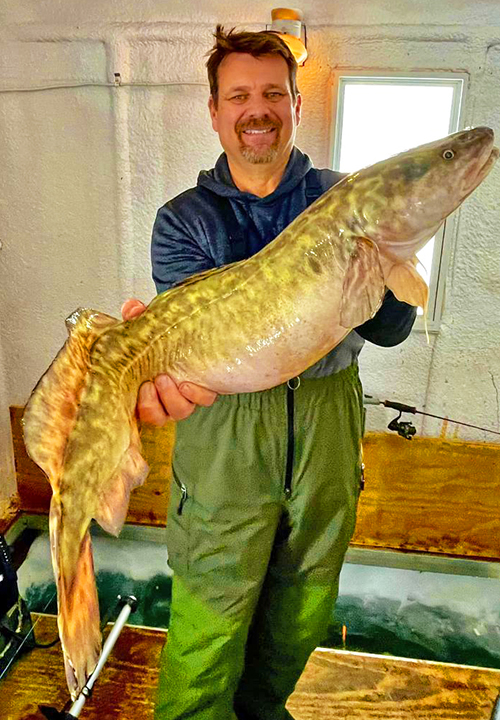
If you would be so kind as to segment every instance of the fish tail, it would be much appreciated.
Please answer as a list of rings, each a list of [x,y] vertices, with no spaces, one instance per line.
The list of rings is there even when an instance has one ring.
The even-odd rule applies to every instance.
[[[78,309],[66,321],[69,336],[56,358],[33,390],[25,409],[22,420],[26,450],[33,461],[46,473],[54,490],[57,489],[62,470],[67,441],[77,417],[80,399],[88,373],[89,357],[93,343],[108,329],[119,323],[117,320],[105,314],[87,309]]]
[[[78,695],[96,666],[101,651],[101,638],[98,600],[95,582],[90,533],[86,528],[79,539],[78,528],[63,514],[63,507],[59,495],[55,493],[51,501],[49,520],[52,560],[58,592],[58,627],[63,650],[65,670],[68,687],[73,699]]]
[[[89,372],[97,342],[108,337],[99,350],[115,351],[113,329],[119,323],[114,318],[91,310],[78,310],[67,320],[69,336],[64,346],[33,392],[27,404],[23,418],[25,444],[28,454],[48,476],[53,492],[49,520],[52,560],[58,593],[58,625],[63,648],[67,683],[73,697],[81,690],[96,665],[100,651],[99,607],[95,582],[91,543],[88,528],[92,517],[107,531],[117,536],[125,520],[131,490],[144,481],[149,468],[142,456],[140,439],[135,414],[135,391],[128,393],[106,373]]]

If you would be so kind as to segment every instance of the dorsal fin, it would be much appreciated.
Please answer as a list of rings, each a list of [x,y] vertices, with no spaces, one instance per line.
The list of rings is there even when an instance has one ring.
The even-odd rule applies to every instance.
[[[85,340],[85,344],[91,346],[96,339],[101,335],[103,331],[120,322],[113,317],[104,313],[88,308],[79,308],[64,320],[69,335],[74,332],[81,336]]]
[[[93,310],[80,308],[66,319],[69,336],[63,347],[58,354],[31,394],[23,416],[24,438],[27,451],[30,456],[46,473],[53,487],[57,482],[62,465],[67,439],[74,424],[78,409],[80,396],[86,381],[89,355],[93,343],[105,331],[119,322],[110,316]]]

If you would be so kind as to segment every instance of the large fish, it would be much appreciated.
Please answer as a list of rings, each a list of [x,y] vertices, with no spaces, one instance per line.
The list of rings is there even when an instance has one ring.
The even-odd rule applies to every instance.
[[[427,287],[415,268],[415,253],[433,236],[446,217],[484,180],[498,156],[491,129],[482,127],[458,133],[401,154],[345,177],[297,218],[275,240],[250,259],[197,275],[153,299],[144,314],[127,323],[91,310],[78,310],[66,320],[70,337],[32,393],[24,415],[24,436],[29,455],[48,475],[53,491],[50,512],[51,551],[58,592],[59,629],[63,647],[68,686],[74,698],[94,668],[100,649],[99,614],[88,528],[92,517],[108,532],[118,534],[125,520],[131,490],[143,482],[149,470],[141,455],[135,408],[139,385],[161,373],[169,373],[177,382],[189,380],[223,394],[263,390],[283,382],[305,370],[338,344],[351,330],[371,318],[380,307],[387,285],[400,300],[426,308]]]

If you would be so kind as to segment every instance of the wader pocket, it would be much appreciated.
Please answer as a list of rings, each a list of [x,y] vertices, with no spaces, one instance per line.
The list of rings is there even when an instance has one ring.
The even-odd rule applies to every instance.
[[[366,409],[363,403],[362,405],[361,412],[361,433],[359,451],[359,494],[363,491],[365,487],[365,469],[363,449],[363,439],[365,434],[366,422]]]
[[[177,506],[177,515],[182,515],[183,510],[185,502],[188,498],[188,494],[186,486],[182,482],[178,480],[174,474],[173,478],[174,482],[177,486],[180,492],[181,496]]]
[[[173,470],[173,480],[171,486],[171,494],[166,529],[166,538],[169,566],[176,572],[187,569],[189,550],[189,535],[190,513],[185,511],[185,504],[189,496],[187,488],[178,478]]]

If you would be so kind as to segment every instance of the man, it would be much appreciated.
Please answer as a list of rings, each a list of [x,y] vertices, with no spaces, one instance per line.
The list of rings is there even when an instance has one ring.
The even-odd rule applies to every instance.
[[[348,335],[339,346],[293,382],[259,393],[216,398],[211,391],[185,383],[179,388],[165,375],[141,387],[138,408],[141,419],[161,425],[169,416],[179,420],[173,463],[174,480],[167,524],[169,558],[174,571],[171,623],[163,662],[156,718],[163,720],[282,720],[293,717],[284,707],[313,649],[324,639],[338,587],[338,577],[355,522],[356,506],[362,480],[360,445],[363,429],[363,401],[356,360],[366,338],[380,345],[394,345],[407,338],[415,318],[415,309],[397,301],[389,291],[380,310],[372,320]],[[225,151],[212,171],[200,173],[197,186],[175,198],[159,210],[153,232],[152,250],[153,276],[159,293],[194,273],[251,255],[268,243],[315,199],[342,177],[339,173],[316,169],[293,144],[301,112],[301,99],[296,86],[296,63],[286,45],[273,33],[225,33],[219,25],[207,65],[211,91],[209,107],[212,124]],[[129,319],[145,308],[140,302],[131,300],[124,305],[124,316]]]

